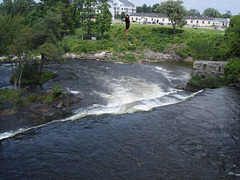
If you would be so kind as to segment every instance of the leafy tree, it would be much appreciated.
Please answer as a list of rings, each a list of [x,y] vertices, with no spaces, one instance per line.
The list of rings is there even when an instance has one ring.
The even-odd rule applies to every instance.
[[[2,6],[2,13],[9,15],[21,15],[25,17],[36,7],[36,2],[33,0],[13,0],[15,1],[9,0],[4,0]]]
[[[198,10],[194,9],[189,9],[191,10],[187,11],[187,15],[190,16],[201,16],[200,12]]]
[[[87,14],[85,13],[84,4],[85,0],[76,0],[75,4],[76,14],[76,19],[81,21],[82,33],[82,41],[83,39],[84,23],[84,22],[87,18]]]
[[[39,9],[37,8],[35,9],[28,14],[25,19],[26,23],[31,27],[34,26],[32,25],[36,23],[36,22],[39,18],[43,18],[43,16],[44,16],[42,11]]]
[[[225,34],[227,41],[228,46],[230,49],[230,55],[233,57],[240,57],[240,15],[236,15],[231,18],[229,27],[226,29]]]
[[[98,8],[98,10],[101,12],[96,15],[96,28],[99,33],[101,33],[101,37],[105,31],[109,31],[111,23],[112,17],[111,12],[109,10],[110,5],[108,4],[106,0],[102,1],[100,1]]]
[[[137,6],[136,8],[136,12],[139,13],[143,12],[143,11],[141,6]]]
[[[61,59],[63,52],[59,47],[58,44],[58,40],[60,40],[61,36],[60,37],[61,29],[60,27],[62,22],[61,14],[55,13],[49,10],[44,18],[40,18],[32,27],[32,31],[34,34],[34,39],[33,41],[36,49],[40,54],[41,55],[39,72],[39,79],[43,78],[42,77],[43,70],[43,66],[48,58],[50,60]]]
[[[27,61],[31,60],[31,53],[29,52],[31,49],[31,43],[32,37],[30,29],[28,26],[24,25],[24,21],[23,17],[19,16],[12,16],[8,15],[4,16],[0,15],[0,31],[2,34],[0,37],[1,46],[0,44],[1,54],[6,55],[11,64],[13,77],[14,81],[14,87],[16,91],[17,89],[17,83],[20,90],[21,82],[21,78],[24,66]]]
[[[146,4],[143,4],[142,8],[142,12],[145,13],[147,13],[147,10],[148,8]]]
[[[45,5],[49,7],[55,6],[58,2],[61,2],[65,4],[69,4],[73,1],[69,0],[41,0],[41,2]]]
[[[160,4],[156,3],[158,4],[154,4],[152,7],[152,12],[156,13],[160,13],[158,8]]]
[[[219,11],[216,9],[212,8],[208,8],[204,10],[203,15],[203,16],[216,17],[220,15]]]
[[[61,28],[61,32],[62,36],[65,36],[67,34],[74,34],[75,29],[74,12],[74,5],[72,4],[67,4],[62,2],[58,2],[56,5],[56,9],[55,10],[57,13],[61,14],[62,22],[60,26]]]
[[[179,0],[175,1],[171,0],[169,0],[165,2],[161,2],[159,9],[160,13],[164,14],[168,17],[172,24],[173,28],[173,32],[175,35],[175,30],[177,25],[181,27],[182,27],[186,24],[185,23],[187,12],[186,10],[182,5],[183,2]]]
[[[84,15],[86,18],[87,31],[89,36],[90,36],[91,32],[92,27],[93,29],[93,24],[94,24],[92,20],[92,19],[95,15],[95,10],[96,0],[84,0],[84,4],[83,13],[86,15]]]
[[[227,11],[226,13],[221,15],[221,18],[231,18],[232,16],[231,11]]]
[[[120,14],[121,19],[125,18],[126,16],[125,12],[121,12],[121,16]]]

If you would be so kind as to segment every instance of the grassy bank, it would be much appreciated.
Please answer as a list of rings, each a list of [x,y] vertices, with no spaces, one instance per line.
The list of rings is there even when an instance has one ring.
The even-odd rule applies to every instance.
[[[179,55],[183,58],[189,57],[193,57],[194,59],[213,60],[224,60],[226,57],[226,45],[224,41],[223,31],[218,30],[206,29],[199,28],[197,29],[187,27],[185,28],[178,28],[176,31],[176,35],[174,35],[171,26],[149,25],[132,24],[129,31],[129,35],[130,36],[126,37],[125,32],[125,24],[113,24],[109,32],[102,37],[95,34],[91,35],[97,37],[97,41],[91,40],[84,33],[84,40],[82,40],[81,29],[76,29],[76,35],[72,36],[67,36],[62,40],[62,45],[66,51],[70,52],[74,52],[78,54],[105,50],[111,52],[113,52],[117,55],[121,53],[128,52],[132,52],[140,54],[140,56],[144,57],[144,49],[150,49],[155,52],[172,53]],[[135,57],[136,60],[140,57]]]

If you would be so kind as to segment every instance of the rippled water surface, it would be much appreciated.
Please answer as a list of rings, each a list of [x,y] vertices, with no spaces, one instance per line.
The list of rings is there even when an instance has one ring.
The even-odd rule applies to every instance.
[[[175,84],[184,83],[190,77],[188,68],[170,65],[130,65],[102,63],[95,62],[84,66],[76,62],[72,61],[65,70],[57,65],[53,68],[58,72],[65,71],[62,76],[46,84],[46,89],[59,84],[81,97],[92,100],[87,107],[76,108],[75,115],[67,120],[56,121],[52,123],[25,131],[12,137],[1,140],[0,145],[0,178],[5,179],[236,179],[240,178],[240,89],[236,87],[228,87],[211,90],[207,89],[191,98],[187,98],[193,93],[181,91],[175,88]],[[83,69],[89,67],[89,74]]]

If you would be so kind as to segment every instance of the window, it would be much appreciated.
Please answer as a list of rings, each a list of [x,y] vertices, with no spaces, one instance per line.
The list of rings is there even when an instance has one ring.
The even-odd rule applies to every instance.
[[[163,23],[165,20],[166,19],[163,19]]]
[[[193,20],[191,20],[191,23],[193,23]]]
[[[208,24],[210,24],[210,21],[208,21]]]
[[[203,24],[206,22],[202,21],[202,25]]]
[[[153,22],[153,17],[152,20]]]
[[[198,19],[196,23],[198,24],[199,23]]]

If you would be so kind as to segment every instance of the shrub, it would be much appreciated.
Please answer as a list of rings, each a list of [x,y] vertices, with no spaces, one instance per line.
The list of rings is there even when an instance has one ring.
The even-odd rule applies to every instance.
[[[52,95],[53,99],[58,98],[62,95],[62,91],[60,87],[61,86],[57,86],[53,88]]]
[[[216,88],[228,85],[230,83],[228,79],[225,77],[220,76],[214,77],[212,76],[202,77],[199,75],[193,75],[189,81],[188,83],[201,88]]]
[[[35,92],[32,96],[32,94],[29,94],[28,99],[29,102],[32,103],[38,100],[38,96]]]
[[[238,58],[236,58],[232,60],[225,66],[225,76],[233,82],[240,82],[240,59]]]

